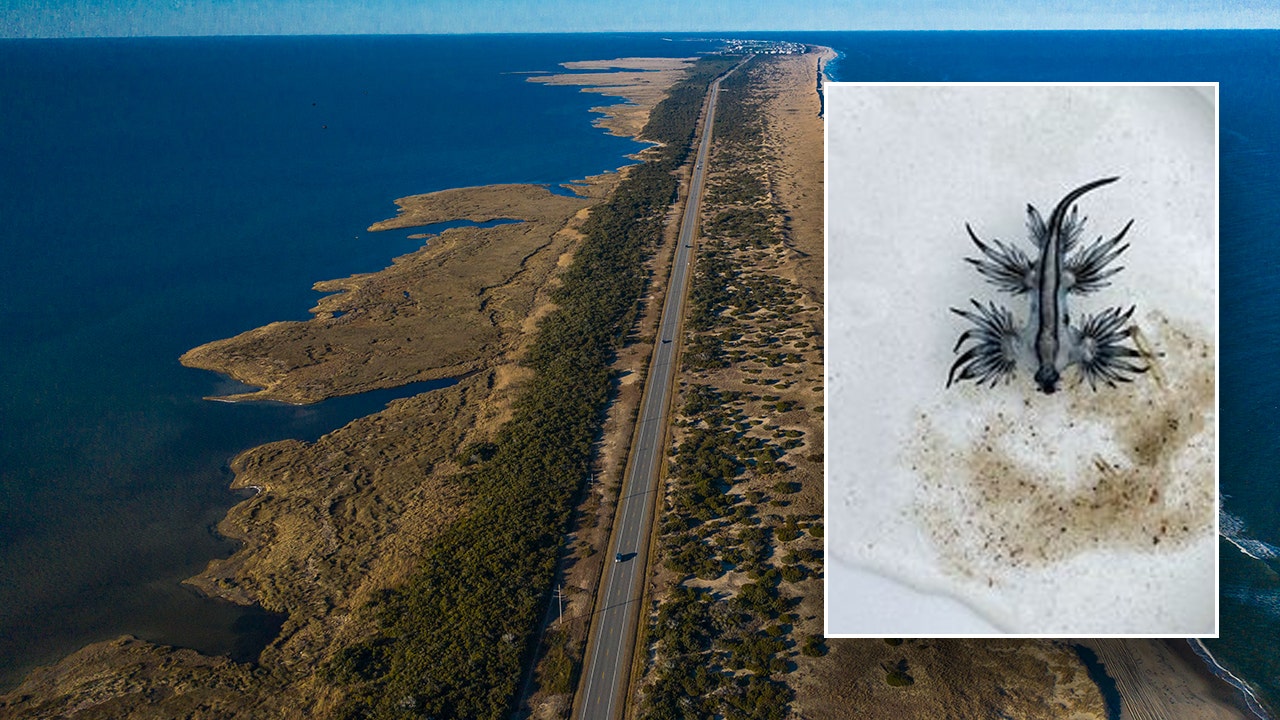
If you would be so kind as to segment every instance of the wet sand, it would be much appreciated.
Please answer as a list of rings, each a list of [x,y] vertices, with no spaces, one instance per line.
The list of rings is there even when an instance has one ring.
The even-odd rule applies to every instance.
[[[1210,672],[1205,664],[1189,650],[1185,640],[1083,639],[1075,641],[1093,650],[1104,665],[1107,673],[1114,680],[1121,699],[1121,717],[1136,720],[1163,720],[1167,718],[1193,718],[1207,720],[1252,720],[1253,716],[1243,706],[1242,700],[1237,692]]]

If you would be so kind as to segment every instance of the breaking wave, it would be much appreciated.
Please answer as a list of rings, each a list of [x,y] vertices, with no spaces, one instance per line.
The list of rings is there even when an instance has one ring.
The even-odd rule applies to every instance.
[[[1248,527],[1242,519],[1220,508],[1219,513],[1219,534],[1234,545],[1249,557],[1260,560],[1270,560],[1280,558],[1280,547],[1247,536]]]

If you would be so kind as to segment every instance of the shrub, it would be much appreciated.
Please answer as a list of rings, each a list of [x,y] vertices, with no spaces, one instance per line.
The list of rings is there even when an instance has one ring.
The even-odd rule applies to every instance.
[[[801,654],[812,657],[818,657],[826,655],[828,651],[823,637],[818,635],[811,634],[807,636],[802,644]]]

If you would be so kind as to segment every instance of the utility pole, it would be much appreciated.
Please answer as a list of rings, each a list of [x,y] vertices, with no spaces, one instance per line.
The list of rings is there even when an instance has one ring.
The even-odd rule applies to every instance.
[[[558,584],[556,594],[558,602],[559,612],[557,621],[558,623],[562,620],[563,614],[563,600],[562,585]]]

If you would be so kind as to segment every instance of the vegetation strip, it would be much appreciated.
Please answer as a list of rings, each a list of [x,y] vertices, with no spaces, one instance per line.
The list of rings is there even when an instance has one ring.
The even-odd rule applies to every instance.
[[[558,308],[541,323],[537,339],[524,362],[536,372],[516,403],[514,415],[492,443],[467,455],[478,459],[455,480],[473,499],[474,513],[447,528],[426,551],[421,568],[406,586],[386,592],[372,603],[380,626],[375,636],[344,649],[324,669],[331,681],[351,686],[351,698],[343,714],[348,717],[395,717],[425,715],[440,718],[498,718],[508,713],[541,607],[547,595],[570,512],[585,480],[591,445],[599,431],[608,397],[611,359],[635,321],[647,279],[640,271],[647,253],[662,239],[664,219],[678,187],[674,172],[685,160],[708,83],[735,61],[723,57],[701,60],[654,110],[643,136],[663,144],[649,161],[633,168],[608,201],[594,208],[583,228],[584,239],[554,298]]]
[[[652,718],[716,717],[735,718],[784,718],[795,694],[783,677],[795,667],[795,654],[820,655],[826,651],[819,636],[798,637],[800,592],[796,586],[821,568],[821,516],[791,513],[785,517],[765,511],[788,506],[801,485],[794,481],[788,455],[805,445],[803,430],[782,427],[777,418],[802,407],[796,401],[760,391],[729,389],[718,372],[728,369],[744,374],[742,385],[765,385],[770,392],[786,392],[814,336],[814,309],[803,306],[794,284],[770,271],[788,250],[784,214],[768,188],[760,100],[752,91],[766,62],[759,58],[722,82],[710,186],[704,204],[704,231],[694,276],[683,370],[692,380],[683,388],[660,542],[662,563],[671,581],[652,617],[648,639],[653,661],[644,689],[640,716]],[[735,593],[709,586],[728,578]]]

